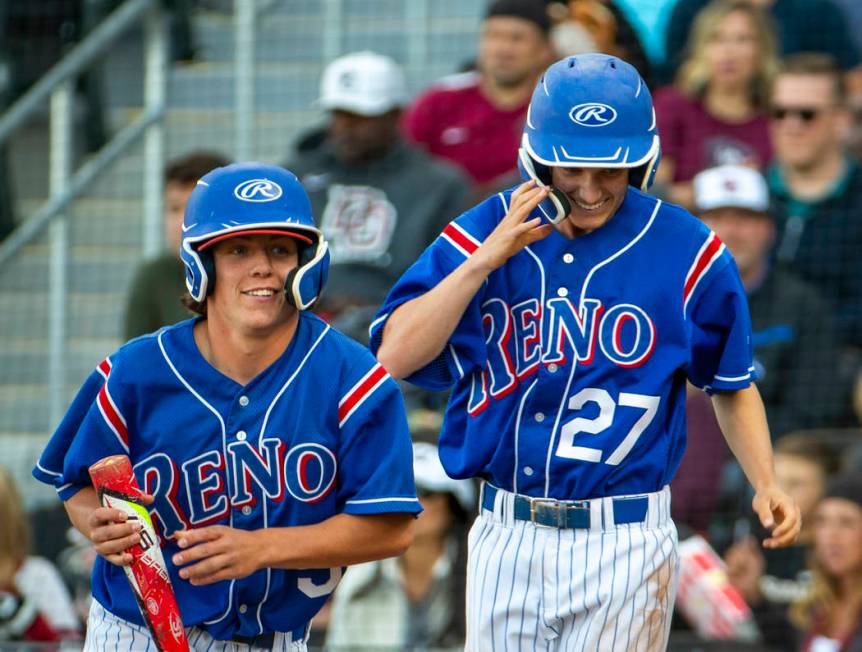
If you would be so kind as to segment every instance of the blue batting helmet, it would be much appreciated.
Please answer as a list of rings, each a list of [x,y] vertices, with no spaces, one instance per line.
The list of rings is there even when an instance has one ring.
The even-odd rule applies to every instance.
[[[329,263],[329,253],[326,241],[314,221],[307,193],[293,173],[278,166],[252,162],[229,165],[213,170],[197,182],[185,210],[180,254],[185,267],[187,288],[193,299],[203,302],[215,282],[212,254],[206,249],[216,242],[240,233],[286,233],[299,240],[299,265],[286,277],[285,288],[287,300],[301,310],[309,308],[320,295],[326,280]]]
[[[618,58],[608,55],[591,53],[568,57],[551,65],[538,82],[529,106],[518,162],[524,180],[534,179],[544,185],[551,185],[551,167],[631,168],[629,183],[644,191],[651,185],[660,157],[660,146],[652,100],[646,85],[634,67]],[[553,190],[539,208],[555,224],[568,214],[568,200],[562,192]]]

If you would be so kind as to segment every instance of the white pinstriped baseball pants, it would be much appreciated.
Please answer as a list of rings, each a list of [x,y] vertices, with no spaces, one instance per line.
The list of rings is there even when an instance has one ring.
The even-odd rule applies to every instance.
[[[156,645],[147,629],[120,618],[104,609],[96,600],[92,600],[88,617],[86,638],[83,650],[87,652],[158,652]],[[191,652],[252,652],[253,648],[247,645],[231,641],[221,641],[213,639],[206,631],[196,627],[188,627],[186,632]],[[291,642],[290,633],[277,633],[272,650],[278,652],[306,652],[307,648],[304,641]]]
[[[670,492],[668,488],[649,495],[648,509],[644,523],[614,525],[611,498],[590,500],[591,525],[590,529],[558,529],[512,519],[512,494],[498,491],[493,512],[482,509],[470,532],[467,585],[467,652],[533,652],[537,651],[648,652],[666,650],[679,567],[677,530],[670,517]]]

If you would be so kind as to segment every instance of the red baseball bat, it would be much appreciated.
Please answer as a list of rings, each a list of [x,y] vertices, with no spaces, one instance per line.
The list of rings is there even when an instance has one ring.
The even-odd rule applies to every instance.
[[[102,459],[89,467],[89,473],[102,505],[124,511],[130,521],[137,520],[141,525],[140,542],[127,549],[134,559],[124,569],[143,617],[160,652],[190,652],[176,599],[154,527],[147,508],[141,499],[142,493],[135,478],[130,460],[126,455],[114,455]]]

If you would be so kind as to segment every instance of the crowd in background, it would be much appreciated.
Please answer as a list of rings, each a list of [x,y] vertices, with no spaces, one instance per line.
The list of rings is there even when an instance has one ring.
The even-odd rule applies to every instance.
[[[672,488],[674,517],[682,538],[699,534],[724,556],[729,581],[747,603],[762,649],[862,650],[862,190],[862,66],[858,4],[831,0],[678,0],[667,7],[665,44],[655,42],[659,14],[648,0],[499,0],[490,3],[477,40],[476,59],[411,99],[401,67],[390,58],[371,52],[351,53],[328,64],[320,81],[321,124],[301,135],[283,163],[302,180],[332,252],[331,278],[317,312],[363,343],[370,320],[392,284],[447,223],[479,197],[517,183],[516,155],[531,93],[544,68],[561,56],[597,50],[618,55],[636,65],[652,90],[663,155],[652,194],[689,208],[715,231],[734,255],[749,299],[758,379],[773,437],[777,478],[803,509],[803,532],[796,547],[764,551],[742,474],[729,455],[704,393],[692,391],[688,399],[689,448]],[[456,647],[463,638],[463,580],[466,530],[475,510],[475,486],[446,478],[433,447],[444,398],[404,386],[415,441],[414,468],[423,508],[413,548],[401,558],[352,567],[318,622],[311,644],[378,649]],[[57,549],[40,551],[60,564],[62,577],[47,559],[33,556],[15,492],[10,485],[0,492],[0,638],[42,640],[81,636],[75,601],[86,600],[87,549],[74,539],[60,556]],[[228,161],[218,153],[199,151],[171,163],[166,172],[166,253],[139,268],[129,294],[123,335],[128,339],[187,317],[178,301],[185,288],[178,249],[183,208],[197,178]],[[39,601],[49,588],[57,597],[50,607]]]

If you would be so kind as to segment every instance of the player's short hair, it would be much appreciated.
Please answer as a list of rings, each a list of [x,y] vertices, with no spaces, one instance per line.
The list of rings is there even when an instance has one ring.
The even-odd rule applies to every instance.
[[[230,164],[230,160],[221,154],[213,151],[197,150],[175,159],[167,163],[164,176],[165,183],[176,183],[182,185],[193,185],[210,171]]]
[[[804,459],[817,465],[822,471],[824,477],[828,477],[839,471],[840,461],[833,448],[814,432],[799,431],[790,433],[778,439],[774,446],[774,454]]]
[[[828,77],[832,83],[834,100],[838,104],[843,105],[847,97],[847,88],[844,74],[835,58],[828,53],[814,52],[801,52],[789,56],[784,59],[778,71],[778,75],[795,75]]]
[[[206,318],[207,316],[207,305],[206,301],[196,301],[187,290],[181,297],[180,300],[184,307],[191,312],[201,317]]]

